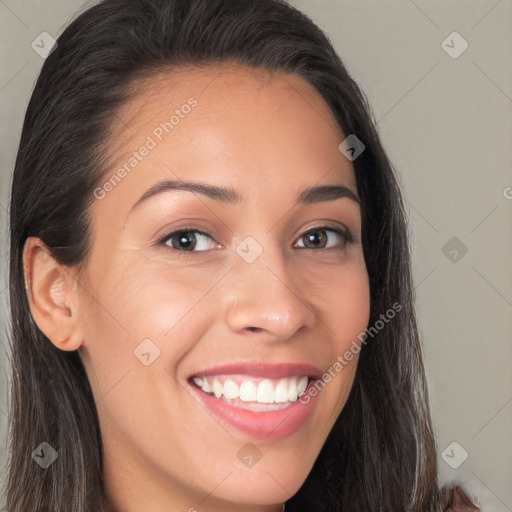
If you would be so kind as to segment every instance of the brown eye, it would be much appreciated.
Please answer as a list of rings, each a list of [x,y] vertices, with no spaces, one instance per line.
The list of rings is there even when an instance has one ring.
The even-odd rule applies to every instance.
[[[179,251],[196,252],[206,251],[212,247],[208,247],[208,239],[213,240],[211,236],[207,233],[202,231],[191,229],[170,232],[160,239],[159,243],[164,244],[172,249]]]
[[[298,247],[309,249],[327,249],[339,247],[343,249],[351,239],[350,234],[347,232],[340,229],[331,228],[326,226],[323,226],[309,231],[301,236],[299,240],[304,240],[303,245]],[[340,244],[340,239],[341,241],[341,247]]]

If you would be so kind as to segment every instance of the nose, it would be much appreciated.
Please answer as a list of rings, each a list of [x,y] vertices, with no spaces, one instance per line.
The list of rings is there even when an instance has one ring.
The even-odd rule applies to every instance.
[[[263,331],[276,340],[289,339],[301,329],[313,328],[317,320],[315,309],[309,301],[307,291],[300,286],[301,276],[294,273],[292,268],[288,268],[279,250],[270,252],[267,247],[256,261],[248,263],[242,259],[237,260],[230,274],[230,282],[225,296],[228,300],[226,318],[226,323],[233,332],[258,332]]]

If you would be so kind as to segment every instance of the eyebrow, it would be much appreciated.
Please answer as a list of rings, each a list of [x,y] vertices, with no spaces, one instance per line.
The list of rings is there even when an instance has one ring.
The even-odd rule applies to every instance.
[[[238,204],[243,201],[243,197],[234,189],[230,187],[222,187],[204,183],[194,182],[172,181],[163,181],[154,185],[146,191],[132,207],[130,212],[147,199],[163,192],[171,190],[187,191],[200,194],[212,199],[229,204]],[[342,198],[348,198],[360,205],[360,200],[356,192],[344,185],[323,185],[310,187],[305,189],[299,193],[296,199],[296,204],[311,204],[335,200]]]

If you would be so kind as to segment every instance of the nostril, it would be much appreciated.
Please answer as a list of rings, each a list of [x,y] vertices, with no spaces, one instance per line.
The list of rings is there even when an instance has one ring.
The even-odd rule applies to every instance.
[[[247,327],[247,331],[248,330],[252,332],[257,332],[261,330],[261,328],[255,327]]]

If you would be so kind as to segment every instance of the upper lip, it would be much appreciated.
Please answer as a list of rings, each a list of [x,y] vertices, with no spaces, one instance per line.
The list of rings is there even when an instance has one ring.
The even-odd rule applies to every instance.
[[[213,367],[209,367],[195,372],[190,377],[219,375],[242,374],[256,377],[275,378],[273,379],[295,376],[306,376],[316,378],[320,378],[323,372],[314,365],[303,363],[274,363],[274,364],[254,362],[240,362],[236,363],[226,364]]]

